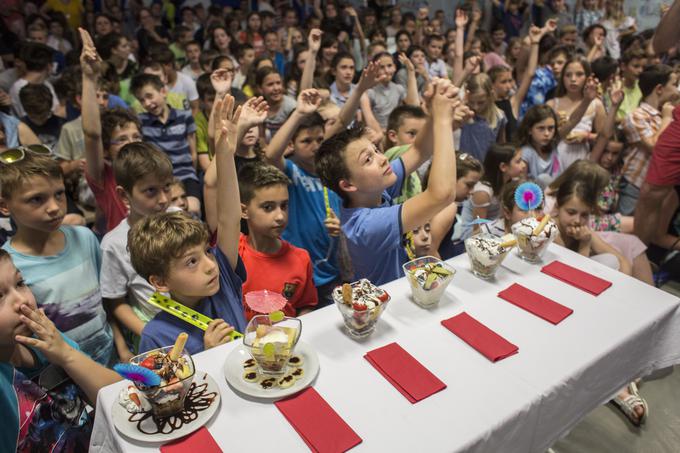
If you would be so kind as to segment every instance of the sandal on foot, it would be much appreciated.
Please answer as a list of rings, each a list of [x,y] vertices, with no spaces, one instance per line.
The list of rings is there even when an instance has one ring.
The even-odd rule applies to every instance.
[[[627,388],[630,394],[639,398],[642,404],[643,408],[643,414],[640,418],[640,424],[644,424],[647,418],[649,413],[649,409],[648,405],[646,401],[640,394],[638,388],[638,383],[641,380],[637,380],[638,382],[634,381],[629,384]]]
[[[617,396],[611,400],[614,404],[629,420],[634,426],[638,427],[645,421],[647,414],[647,404],[645,400],[638,395],[634,394],[628,390],[631,394],[623,399]],[[643,415],[638,417],[635,408],[642,407],[644,411]]]

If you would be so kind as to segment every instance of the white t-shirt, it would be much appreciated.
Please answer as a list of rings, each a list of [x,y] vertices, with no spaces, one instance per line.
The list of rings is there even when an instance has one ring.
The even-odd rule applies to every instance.
[[[12,86],[9,93],[11,98],[14,114],[19,118],[23,118],[26,114],[20,100],[19,94],[21,89],[29,83],[25,78],[19,78]],[[59,102],[55,91],[52,85],[49,81],[44,81],[43,84],[47,86],[52,94],[52,112],[55,112],[59,106]]]
[[[101,242],[102,260],[100,278],[101,293],[103,298],[112,299],[127,298],[128,303],[142,320],[146,322],[155,316],[160,310],[147,301],[155,290],[150,284],[135,271],[131,264],[130,256],[127,248],[128,234],[130,226],[126,217],[113,229],[106,234]]]
[[[170,89],[170,91],[180,94],[184,94],[189,101],[195,101],[199,98],[195,83],[190,76],[187,75],[182,72],[177,72],[177,78],[175,84]]]

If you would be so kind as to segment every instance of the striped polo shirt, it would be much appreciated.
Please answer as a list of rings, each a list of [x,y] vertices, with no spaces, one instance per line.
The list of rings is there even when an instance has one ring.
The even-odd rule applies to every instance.
[[[157,146],[168,155],[172,163],[174,176],[181,180],[198,180],[195,168],[192,161],[189,145],[187,138],[188,134],[196,132],[196,126],[190,110],[178,110],[171,108],[166,124],[162,123],[159,118],[147,112],[139,114],[144,140]]]

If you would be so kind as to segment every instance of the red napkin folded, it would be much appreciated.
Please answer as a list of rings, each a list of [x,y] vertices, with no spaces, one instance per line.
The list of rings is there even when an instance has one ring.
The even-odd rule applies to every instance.
[[[511,343],[470,316],[463,311],[462,313],[446,320],[441,321],[441,324],[475,349],[493,362],[497,361],[518,353],[518,347]]]
[[[289,398],[276,402],[275,405],[298,433],[312,451],[321,453],[328,452],[345,452],[363,441],[356,433],[330,406],[313,388],[310,387]]]
[[[163,453],[183,453],[189,451],[195,451],[203,453],[222,453],[222,449],[218,445],[210,433],[208,429],[203,426],[196,431],[183,438],[161,446],[159,450]]]
[[[396,343],[392,343],[369,352],[364,356],[376,369],[385,378],[413,404],[446,388],[446,384],[440,380],[404,349]]]
[[[573,313],[573,310],[535,292],[521,285],[515,283],[506,289],[498,293],[499,297],[539,317],[556,325]]]
[[[600,294],[612,285],[612,283],[563,263],[559,261],[555,261],[541,268],[541,271],[555,278],[592,294],[596,296]]]

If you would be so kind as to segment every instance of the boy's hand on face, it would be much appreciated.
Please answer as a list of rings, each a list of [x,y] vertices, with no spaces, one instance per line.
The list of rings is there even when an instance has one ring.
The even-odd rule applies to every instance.
[[[21,320],[33,333],[36,337],[30,337],[18,335],[15,338],[16,341],[26,346],[34,348],[41,352],[50,362],[56,365],[62,366],[68,361],[69,355],[73,352],[73,348],[66,343],[60,333],[52,322],[45,314],[43,310],[34,309],[26,305],[21,305]]]
[[[79,28],[81,38],[83,45],[80,58],[81,68],[84,76],[90,79],[95,79],[103,70],[103,61],[97,52],[93,41],[89,33],[82,28]]]
[[[320,104],[322,99],[317,89],[310,88],[302,91],[298,97],[297,102],[296,110],[301,114],[306,115],[313,113],[317,110]]]
[[[371,62],[363,69],[357,88],[362,92],[366,91],[371,88],[375,87],[379,82],[379,66],[376,62]]]
[[[309,50],[313,53],[317,53],[320,49],[321,39],[323,32],[319,29],[313,29],[309,32],[308,41],[308,46]]]
[[[336,215],[332,208],[329,212],[329,216],[325,217],[324,224],[330,237],[337,237],[340,235],[341,227],[339,218]]]
[[[238,121],[238,126],[242,127],[246,130],[263,123],[266,119],[269,106],[262,96],[254,98],[250,98],[242,107]]]
[[[609,96],[613,107],[618,108],[622,103],[625,97],[625,94],[622,88],[622,83],[621,78],[617,77],[612,84],[609,89]]]
[[[225,343],[229,342],[231,339],[230,333],[234,331],[234,328],[221,319],[214,319],[208,326],[204,334],[204,346],[206,350]]]
[[[231,87],[232,79],[232,73],[224,69],[217,69],[211,73],[210,78],[212,85],[216,92],[217,96],[222,96],[227,93],[228,93]]]
[[[482,60],[481,56],[476,55],[471,57],[467,60],[464,70],[470,73],[474,71],[480,64]]]

